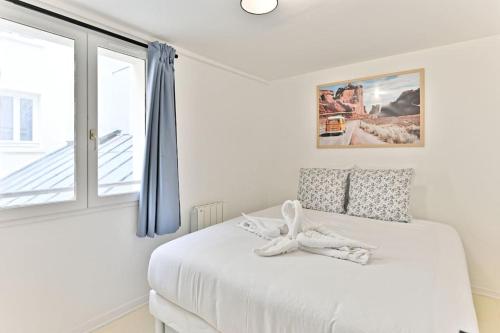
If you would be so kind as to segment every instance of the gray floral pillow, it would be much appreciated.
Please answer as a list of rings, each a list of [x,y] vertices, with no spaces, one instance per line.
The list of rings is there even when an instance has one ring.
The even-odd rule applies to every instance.
[[[340,213],[345,213],[345,205],[347,181],[350,170],[318,168],[302,168],[300,172],[298,195],[298,199],[304,208],[322,211]]]
[[[389,221],[410,222],[412,217],[409,214],[410,195],[411,185],[414,173],[414,169],[399,169],[377,170],[355,169],[350,173],[349,195],[348,199],[347,214],[357,216]]]

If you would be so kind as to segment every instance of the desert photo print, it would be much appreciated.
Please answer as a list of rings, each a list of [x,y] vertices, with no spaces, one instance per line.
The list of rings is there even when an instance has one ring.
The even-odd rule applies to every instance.
[[[424,69],[414,70],[340,82],[324,84],[317,87],[317,127],[317,148],[368,147],[399,147],[412,146],[419,147],[424,145]]]

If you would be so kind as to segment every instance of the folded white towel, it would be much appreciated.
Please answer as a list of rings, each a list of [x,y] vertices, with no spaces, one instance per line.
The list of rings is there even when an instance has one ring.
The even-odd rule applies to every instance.
[[[291,239],[295,239],[302,229],[302,223],[304,222],[305,218],[301,204],[298,200],[290,201],[292,200],[287,200],[282,206],[281,211],[284,219],[288,227],[288,233],[287,237]]]
[[[254,249],[254,253],[260,256],[266,256],[264,257],[274,256],[291,252],[296,251],[299,247],[299,242],[295,239],[291,239],[287,237],[280,237],[270,241],[269,243],[262,247],[257,249]]]
[[[306,247],[315,248],[342,248],[346,247],[351,248],[363,248],[368,250],[375,249],[375,247],[365,243],[347,238],[338,234],[333,231],[332,227],[327,226],[323,225],[315,225],[317,226],[312,226],[298,235],[297,238],[300,244]]]
[[[241,214],[247,219],[239,223],[238,226],[261,237],[269,240],[278,237],[282,234],[286,234],[288,231],[288,227],[283,219],[256,217],[250,216],[243,213]]]
[[[301,250],[320,255],[322,255],[344,260],[350,261],[364,265],[368,262],[371,254],[369,250],[360,248],[352,248],[346,247],[335,249],[337,248],[316,248],[306,247],[301,245],[300,248]]]
[[[369,259],[371,254],[370,250],[377,248],[365,243],[342,236],[334,232],[333,228],[325,225],[313,225],[307,227],[304,231],[297,236],[300,249],[308,252],[351,261],[365,265]]]
[[[308,221],[304,214],[300,202],[296,200],[292,201],[288,200],[282,206],[281,211],[284,219],[279,219],[255,217],[242,214],[246,220],[238,224],[239,226],[264,238],[272,240],[267,244],[259,249],[254,249],[254,253],[260,256],[274,256],[291,252],[300,249],[312,253],[350,261],[361,264],[366,264],[370,258],[371,252],[375,247],[365,243],[347,238],[335,233],[333,229],[325,225],[315,225]]]

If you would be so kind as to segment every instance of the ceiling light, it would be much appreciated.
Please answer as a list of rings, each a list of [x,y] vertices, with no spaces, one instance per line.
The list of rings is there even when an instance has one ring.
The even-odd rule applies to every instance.
[[[276,9],[278,5],[278,0],[241,0],[240,4],[243,10],[251,14],[260,15],[269,13]]]

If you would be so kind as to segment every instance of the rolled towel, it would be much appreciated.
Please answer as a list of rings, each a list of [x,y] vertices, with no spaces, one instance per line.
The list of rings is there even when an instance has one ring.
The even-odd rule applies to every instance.
[[[272,240],[264,246],[258,249],[254,249],[254,253],[260,256],[266,257],[279,255],[295,251],[299,248],[299,243],[294,239],[290,239],[287,237],[280,237]]]
[[[371,251],[377,248],[373,246],[356,240],[353,240],[335,233],[330,227],[323,225],[314,225],[316,226],[311,226],[297,236],[300,249],[308,252],[332,257],[340,259],[346,260],[365,265],[369,260],[371,255]]]
[[[281,234],[286,234],[288,231],[288,227],[283,219],[272,218],[256,217],[250,216],[243,213],[242,212],[242,216],[246,219],[239,223],[238,226],[263,238],[268,240],[276,238],[281,236]]]
[[[281,210],[283,217],[285,221],[288,226],[288,238],[292,239],[296,239],[298,234],[302,231],[302,225],[305,219],[305,215],[304,215],[301,203],[297,200],[287,200],[282,206]]]
[[[298,200],[291,201],[290,199],[284,202],[281,208],[283,218],[271,218],[250,216],[242,213],[242,216],[246,219],[239,223],[238,226],[263,238],[268,239],[273,239],[282,235],[287,234],[289,239],[295,239],[297,235],[301,230],[301,226],[304,216],[301,204]]]
[[[327,256],[339,259],[346,260],[364,265],[367,264],[370,258],[371,254],[370,250],[359,248],[350,248],[346,247],[337,249],[333,248],[312,248],[303,246],[299,246],[301,250],[316,254],[321,255]]]
[[[310,227],[306,230],[299,234],[297,238],[300,244],[306,247],[315,248],[340,248],[344,247],[355,248],[361,248],[369,250],[375,249],[376,247],[357,240],[353,240],[338,234],[333,231],[332,228],[324,225],[318,225]]]

